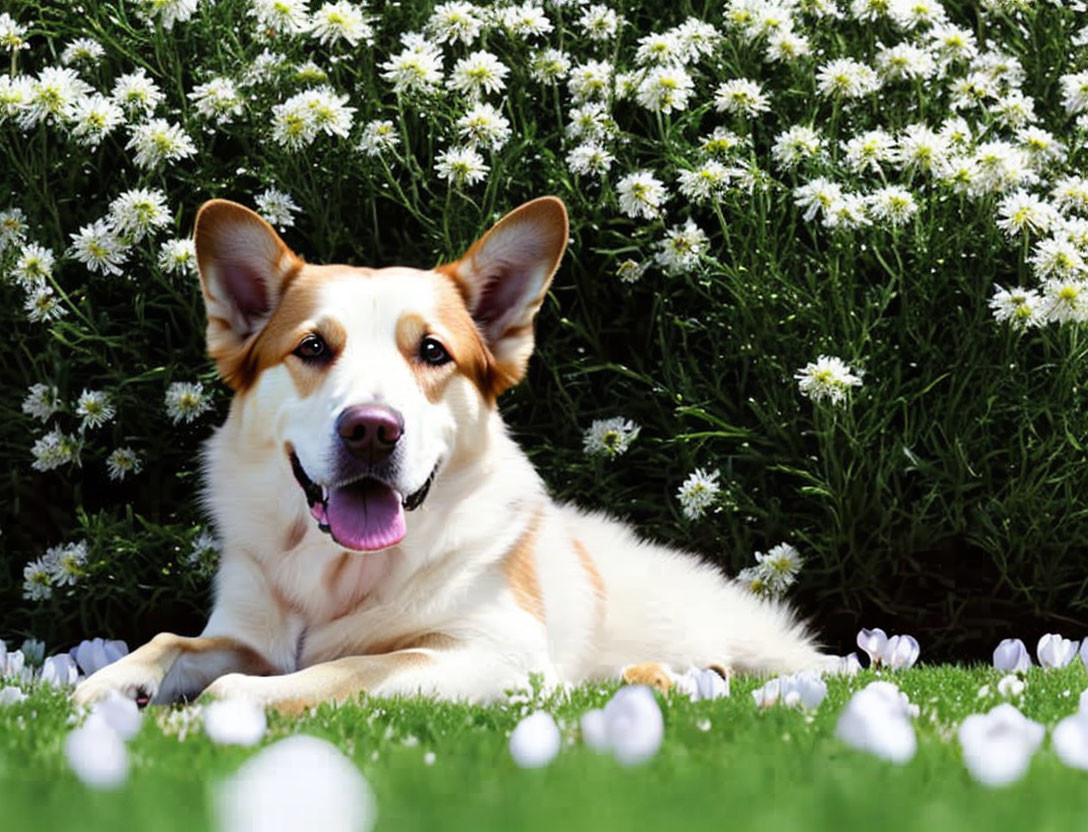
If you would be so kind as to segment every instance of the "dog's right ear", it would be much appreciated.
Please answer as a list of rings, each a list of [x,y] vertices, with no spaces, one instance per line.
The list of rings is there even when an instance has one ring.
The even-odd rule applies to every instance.
[[[286,284],[302,265],[302,261],[292,252],[268,223],[256,213],[234,202],[216,199],[205,203],[197,214],[194,233],[196,256],[207,314],[207,342],[209,354],[218,362],[220,373],[228,384],[235,387],[239,382],[240,358],[247,343],[261,330],[276,308]]]

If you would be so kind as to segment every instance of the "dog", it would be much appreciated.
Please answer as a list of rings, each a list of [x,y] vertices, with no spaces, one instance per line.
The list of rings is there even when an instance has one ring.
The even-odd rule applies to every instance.
[[[86,704],[116,692],[141,702],[165,703],[197,696],[241,697],[289,712],[360,695],[421,695],[482,702],[525,687],[534,672],[550,685],[616,678],[668,688],[676,673],[692,667],[762,674],[826,667],[807,627],[783,604],[755,596],[692,555],[646,541],[616,519],[554,502],[537,472],[509,435],[495,404],[501,393],[521,381],[534,347],[534,322],[568,242],[568,215],[560,199],[542,196],[498,220],[459,260],[429,270],[308,264],[291,251],[267,222],[239,204],[218,199],[203,204],[195,221],[195,249],[207,316],[207,347],[233,397],[228,417],[203,448],[204,501],[223,545],[212,612],[199,638],[164,633],[80,683],[73,697]]]

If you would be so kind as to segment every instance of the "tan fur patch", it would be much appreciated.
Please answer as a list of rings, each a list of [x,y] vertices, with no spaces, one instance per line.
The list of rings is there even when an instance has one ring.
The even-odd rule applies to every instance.
[[[175,655],[211,652],[228,652],[236,654],[239,661],[238,671],[250,675],[268,676],[278,673],[277,669],[256,651],[244,644],[230,637],[182,637],[167,633],[161,633],[150,644],[155,644],[166,652],[176,651]]]
[[[284,552],[289,551],[297,547],[301,542],[304,537],[309,525],[305,516],[299,515],[289,528],[284,541]]]
[[[366,646],[365,650],[367,655],[374,655],[392,653],[402,650],[415,649],[428,649],[445,650],[453,648],[460,642],[456,639],[441,633],[427,633],[405,635],[388,639]]]
[[[541,515],[538,509],[525,531],[502,562],[502,567],[505,577],[518,604],[542,623],[545,623],[545,611],[540,590],[534,559],[534,550],[538,528],[541,520]]]
[[[404,651],[386,654],[348,657],[318,664],[284,678],[291,688],[303,687],[305,692],[301,695],[281,699],[274,698],[272,704],[278,710],[287,714],[297,714],[311,707],[327,701],[342,702],[374,689],[380,684],[401,671],[430,663],[432,659],[430,655],[421,652]]]
[[[574,540],[573,543],[576,553],[583,567],[587,573],[596,594],[603,601],[606,596],[605,586],[602,578],[585,546],[579,540]]]
[[[672,682],[668,674],[660,664],[653,662],[646,662],[626,667],[623,671],[624,681],[629,684],[644,684],[666,693],[672,688]]]

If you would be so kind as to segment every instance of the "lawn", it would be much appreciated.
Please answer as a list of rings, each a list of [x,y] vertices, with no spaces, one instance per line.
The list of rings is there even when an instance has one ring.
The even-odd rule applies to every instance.
[[[611,688],[580,687],[568,697],[476,707],[419,700],[374,700],[337,708],[326,706],[298,719],[272,715],[264,745],[296,732],[327,738],[356,762],[378,799],[378,830],[580,829],[749,829],[922,830],[1071,830],[1088,825],[1088,774],[1064,766],[1045,742],[1022,780],[1000,790],[974,783],[963,764],[955,729],[967,714],[987,711],[1002,700],[996,693],[979,697],[983,684],[994,690],[1001,673],[991,668],[940,665],[886,673],[921,709],[917,719],[918,753],[902,767],[848,748],[834,737],[836,721],[850,695],[876,677],[871,671],[828,679],[828,697],[812,716],[782,705],[758,711],[750,694],[759,682],[735,678],[731,697],[694,703],[676,694],[662,698],[666,737],[658,754],[642,767],[625,768],[585,747],[579,738],[578,717],[609,699]],[[194,830],[212,828],[211,802],[215,784],[236,770],[255,750],[215,745],[195,726],[183,740],[161,727],[173,711],[152,707],[129,747],[131,770],[125,785],[115,792],[95,792],[82,785],[69,770],[62,747],[74,713],[65,695],[40,687],[24,702],[0,708],[0,798],[5,830]],[[1048,727],[1075,711],[1087,678],[1080,662],[1061,670],[1027,670],[1023,698],[1014,701],[1026,715]],[[507,750],[508,735],[522,715],[536,706],[554,713],[564,736],[564,748],[550,766],[536,770],[518,769]]]

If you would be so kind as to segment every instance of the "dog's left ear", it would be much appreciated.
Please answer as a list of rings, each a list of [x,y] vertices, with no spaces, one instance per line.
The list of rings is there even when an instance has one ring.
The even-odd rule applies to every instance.
[[[568,217],[563,201],[555,197],[542,197],[524,204],[506,215],[472,246],[460,260],[438,268],[454,279],[477,326],[494,357],[496,377],[493,384],[495,395],[515,384],[523,377],[534,345],[533,321],[543,302],[568,240]]]

